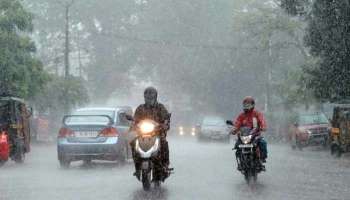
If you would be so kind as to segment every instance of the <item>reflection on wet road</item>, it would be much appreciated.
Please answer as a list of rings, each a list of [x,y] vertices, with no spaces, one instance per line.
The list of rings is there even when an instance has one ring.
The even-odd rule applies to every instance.
[[[332,158],[327,151],[315,147],[306,149],[302,151],[292,151],[288,146],[278,145],[270,145],[270,155],[267,166],[267,172],[260,175],[257,183],[248,186],[241,175],[236,170],[231,144],[215,143],[198,143],[194,138],[170,138],[172,164],[176,172],[168,179],[161,189],[144,192],[140,183],[132,176],[133,168],[132,163],[121,165],[105,162],[94,162],[90,165],[85,165],[80,162],[74,163],[70,169],[64,170],[59,167],[56,156],[56,149],[54,145],[33,145],[33,150],[27,157],[26,162],[22,165],[16,165],[12,162],[8,162],[0,171],[0,200],[77,200],[81,199],[88,200],[102,199],[109,200],[179,200],[196,199],[200,200],[253,199],[286,200],[291,199],[350,200],[350,158],[346,157],[339,160]]]

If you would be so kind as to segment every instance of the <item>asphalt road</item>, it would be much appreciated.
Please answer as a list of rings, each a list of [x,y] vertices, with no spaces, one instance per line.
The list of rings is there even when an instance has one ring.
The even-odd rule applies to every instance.
[[[115,163],[99,162],[93,162],[91,166],[87,166],[80,162],[74,163],[69,170],[60,169],[56,156],[56,145],[33,145],[32,152],[28,155],[24,164],[18,166],[11,161],[0,169],[0,200],[95,200],[99,199],[108,200],[141,200],[145,199],[180,200],[227,200],[263,199],[276,200],[317,200],[350,200],[350,155],[339,159],[332,158],[327,151],[316,147],[308,148],[303,151],[293,151],[287,146],[269,144],[269,155],[266,173],[260,174],[256,184],[247,185],[242,175],[235,170],[236,166],[231,148],[233,144],[213,143],[199,143],[193,138],[170,138],[171,159],[175,172],[165,183],[160,190],[153,190],[149,192],[143,192],[141,184],[132,175],[134,169],[132,163],[121,165]]]

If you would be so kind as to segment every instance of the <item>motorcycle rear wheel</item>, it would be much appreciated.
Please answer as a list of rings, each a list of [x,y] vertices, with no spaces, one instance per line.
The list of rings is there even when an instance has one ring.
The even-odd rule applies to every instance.
[[[2,167],[6,162],[7,161],[1,160],[0,161],[0,167]]]

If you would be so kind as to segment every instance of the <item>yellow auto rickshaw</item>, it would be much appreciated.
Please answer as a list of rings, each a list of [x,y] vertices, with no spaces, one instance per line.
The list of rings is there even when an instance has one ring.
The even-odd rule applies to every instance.
[[[350,151],[350,104],[346,104],[342,105],[339,105],[335,107],[334,106],[332,122],[331,137],[331,154],[336,157],[341,157],[342,153]]]

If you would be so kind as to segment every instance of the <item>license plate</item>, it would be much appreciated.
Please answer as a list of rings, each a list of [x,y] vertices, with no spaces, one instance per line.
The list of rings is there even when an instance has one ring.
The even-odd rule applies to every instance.
[[[98,132],[94,131],[87,131],[83,132],[76,132],[75,135],[77,137],[96,137],[98,136]]]
[[[252,148],[253,146],[253,144],[243,144],[239,145],[239,148]]]
[[[149,162],[142,162],[142,169],[148,169],[149,167]]]

